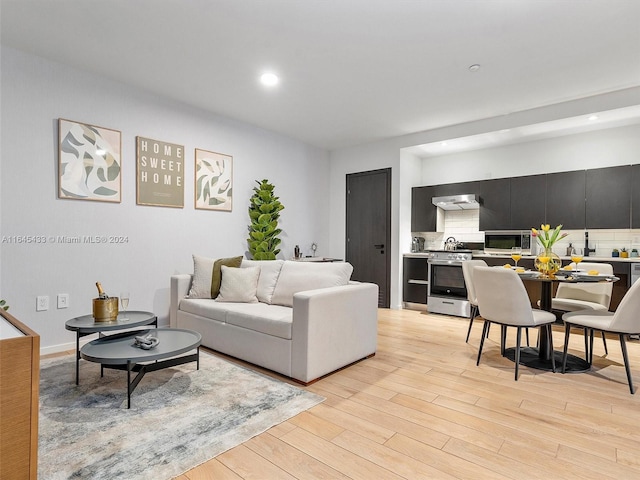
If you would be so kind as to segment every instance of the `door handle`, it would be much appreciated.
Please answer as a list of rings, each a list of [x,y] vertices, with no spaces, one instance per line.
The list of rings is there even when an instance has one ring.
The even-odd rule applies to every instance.
[[[376,249],[380,249],[384,248],[384,244],[374,244],[374,246]]]

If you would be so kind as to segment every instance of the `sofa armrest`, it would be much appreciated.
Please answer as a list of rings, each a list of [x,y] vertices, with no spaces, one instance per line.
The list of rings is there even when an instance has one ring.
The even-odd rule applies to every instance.
[[[191,284],[192,278],[192,274],[180,274],[171,276],[170,301],[170,328],[177,328],[177,313],[180,301],[188,294]]]
[[[304,382],[308,382],[375,353],[377,342],[378,286],[371,283],[359,283],[295,293],[293,299],[292,350],[292,377]]]

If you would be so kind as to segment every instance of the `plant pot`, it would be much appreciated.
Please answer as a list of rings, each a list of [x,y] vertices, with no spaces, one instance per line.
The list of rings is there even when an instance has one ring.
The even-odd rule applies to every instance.
[[[625,251],[624,252],[620,252],[620,257],[623,258],[628,258],[629,256],[629,252]]]
[[[618,252],[612,252],[612,257],[619,257],[620,255],[620,253]]]

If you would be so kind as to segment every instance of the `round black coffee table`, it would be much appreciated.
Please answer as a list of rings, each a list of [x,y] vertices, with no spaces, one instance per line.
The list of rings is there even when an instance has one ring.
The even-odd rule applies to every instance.
[[[85,315],[68,320],[65,324],[66,330],[76,331],[76,385],[79,385],[79,366],[80,352],[79,341],[81,337],[97,333],[102,337],[102,332],[123,330],[142,326],[151,325],[157,326],[157,317],[154,313],[142,311],[127,311],[126,314],[119,314],[115,321],[103,321],[97,322],[92,315]]]
[[[199,348],[201,341],[201,335],[197,332],[183,329],[162,328],[139,331],[124,332],[99,338],[84,345],[80,351],[81,357],[88,361],[100,363],[102,367],[127,371],[127,390],[128,408],[130,408],[131,400],[131,394],[146,373],[195,361],[197,370],[199,367]],[[158,338],[159,342],[155,347],[147,350],[135,346],[135,337],[148,334]],[[180,356],[182,354],[196,349],[196,353]],[[130,372],[137,372],[136,376],[132,381]]]

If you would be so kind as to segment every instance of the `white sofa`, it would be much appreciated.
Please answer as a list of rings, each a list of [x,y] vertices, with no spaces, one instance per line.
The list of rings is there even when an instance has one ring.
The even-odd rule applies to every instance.
[[[221,302],[225,289],[225,279],[232,277],[223,266],[220,295],[217,299],[187,298],[194,274],[172,275],[171,283],[170,327],[197,330],[202,336],[202,345],[282,374],[305,384],[352,363],[375,354],[377,342],[377,321],[378,285],[349,281],[353,268],[349,263],[322,263],[278,260],[272,261],[254,261],[242,259],[241,268],[259,267],[256,290],[256,301],[252,303]]]

